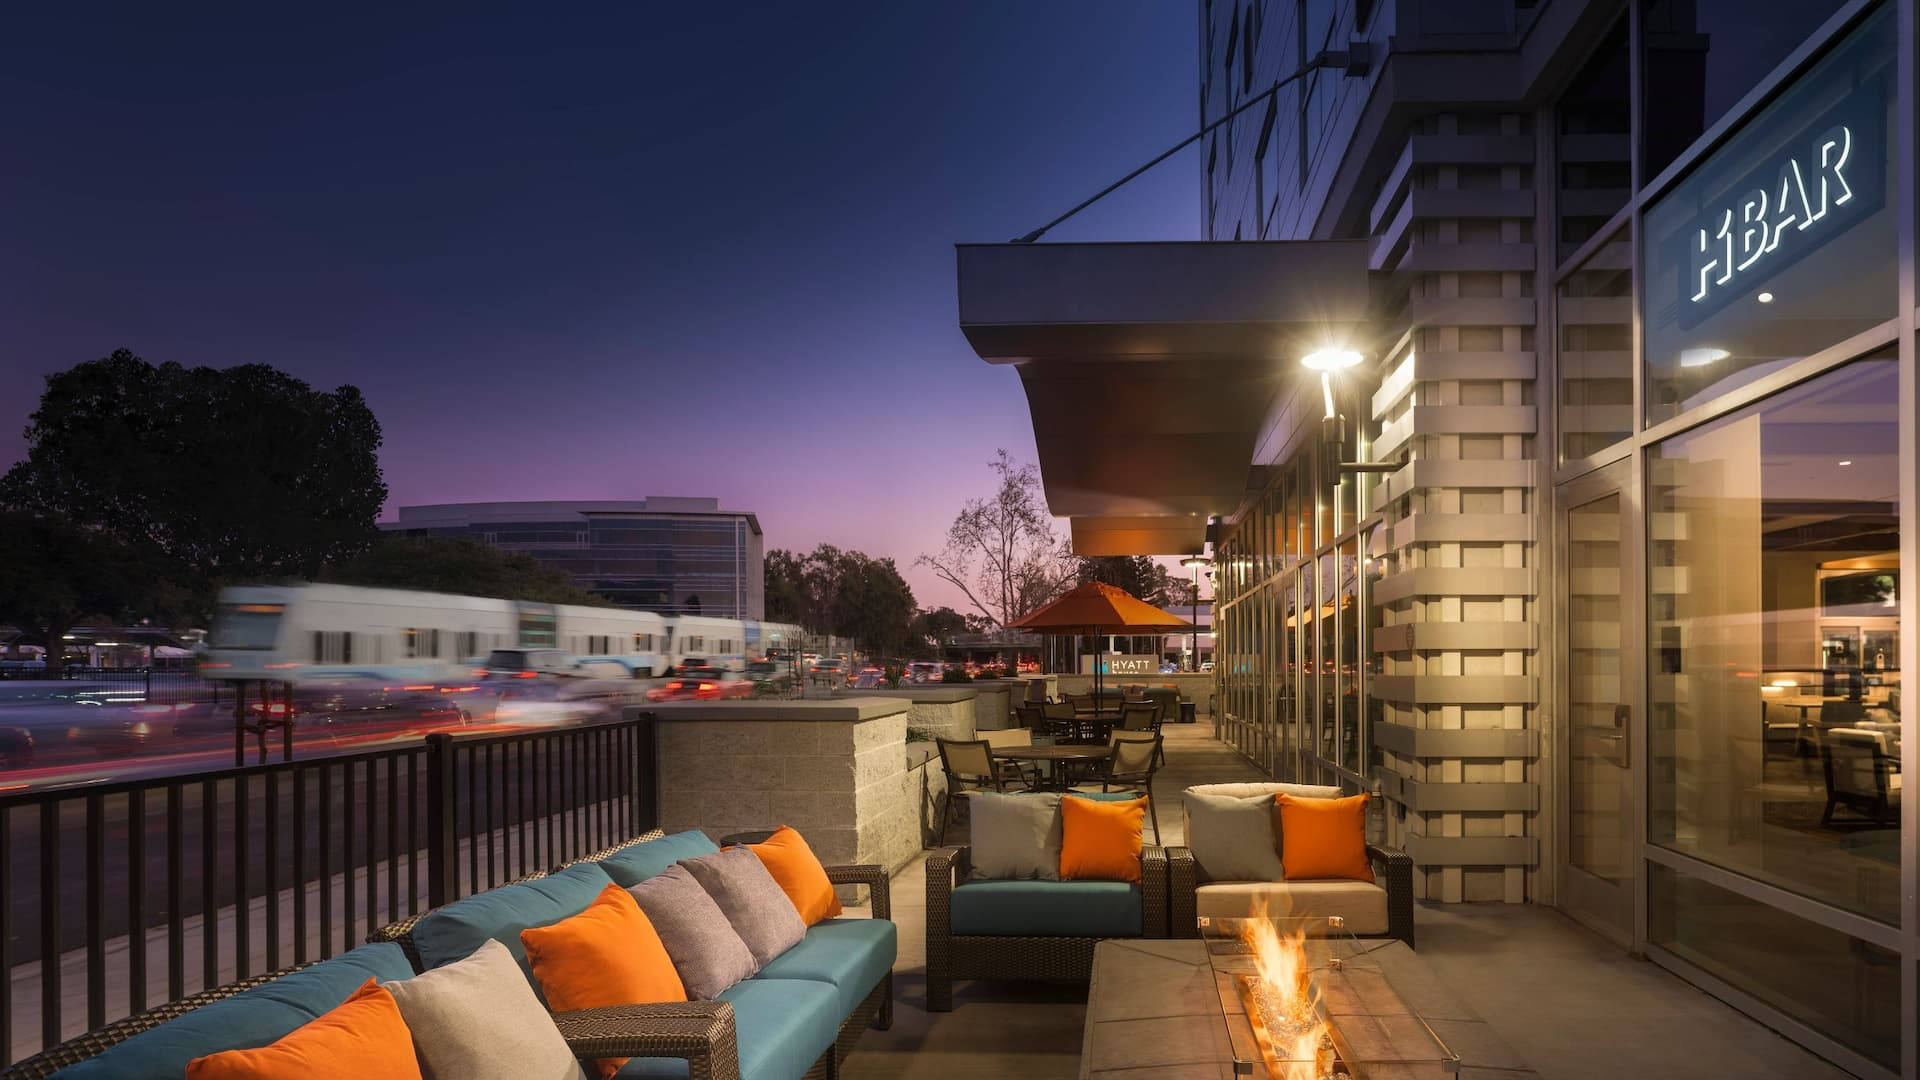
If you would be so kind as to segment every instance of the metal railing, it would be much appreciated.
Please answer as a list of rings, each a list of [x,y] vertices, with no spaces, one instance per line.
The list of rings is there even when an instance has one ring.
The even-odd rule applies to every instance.
[[[234,980],[346,951],[385,924],[598,850],[655,827],[657,816],[652,715],[631,709],[621,720],[483,736],[434,733],[417,742],[353,754],[137,780],[19,792],[0,797],[0,1052],[13,1062],[112,1020]]]

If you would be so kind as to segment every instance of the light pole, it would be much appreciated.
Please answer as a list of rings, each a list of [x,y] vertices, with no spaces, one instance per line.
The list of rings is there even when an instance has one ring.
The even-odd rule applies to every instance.
[[[1199,594],[1198,580],[1202,569],[1211,566],[1211,560],[1199,555],[1193,555],[1183,559],[1180,565],[1193,570],[1193,591],[1192,602],[1193,628],[1190,640],[1190,671],[1197,672],[1199,668],[1197,641],[1198,620],[1197,613]]]

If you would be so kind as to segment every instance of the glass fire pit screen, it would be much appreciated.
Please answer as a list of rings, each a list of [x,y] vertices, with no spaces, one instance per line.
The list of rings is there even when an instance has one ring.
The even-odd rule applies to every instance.
[[[1212,967],[1238,1075],[1273,1080],[1417,1080],[1457,1076],[1461,1060],[1395,988],[1372,953],[1398,944],[1391,940],[1359,940],[1348,933],[1339,917],[1202,918],[1198,921]]]

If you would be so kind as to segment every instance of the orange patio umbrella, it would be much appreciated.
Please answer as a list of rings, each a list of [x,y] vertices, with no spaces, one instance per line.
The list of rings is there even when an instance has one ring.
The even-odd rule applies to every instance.
[[[1076,587],[1060,597],[1012,623],[1009,628],[1028,630],[1047,635],[1163,634],[1193,629],[1190,622],[1145,602],[1114,586],[1096,582],[1089,582]],[[1093,668],[1096,699],[1102,684],[1102,664],[1096,663]]]

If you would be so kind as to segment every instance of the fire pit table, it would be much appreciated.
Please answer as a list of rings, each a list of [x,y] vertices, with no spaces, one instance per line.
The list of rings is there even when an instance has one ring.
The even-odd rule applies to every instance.
[[[1334,919],[1203,919],[1201,939],[1107,940],[1096,947],[1079,1075],[1090,1080],[1150,1075],[1177,1080],[1252,1077],[1256,1080],[1419,1080],[1461,1077],[1479,1080],[1537,1078],[1490,1028],[1452,995],[1407,945],[1396,940],[1356,940]]]

